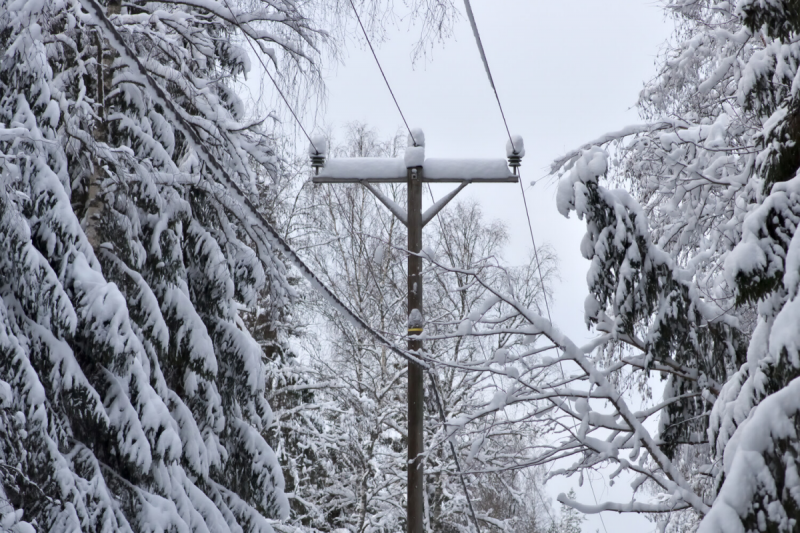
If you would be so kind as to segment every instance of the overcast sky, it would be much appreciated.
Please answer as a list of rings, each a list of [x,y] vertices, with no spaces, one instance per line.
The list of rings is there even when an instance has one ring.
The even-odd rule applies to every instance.
[[[527,152],[521,172],[526,186],[546,175],[550,162],[563,153],[603,134],[640,120],[633,106],[644,81],[655,75],[655,59],[673,28],[656,2],[637,0],[558,0],[473,0],[473,9],[512,133],[522,134]],[[506,133],[465,17],[456,26],[453,38],[438,46],[426,61],[412,64],[411,51],[417,33],[402,22],[391,30],[377,52],[410,125],[425,130],[427,157],[505,157]],[[561,282],[556,286],[552,317],[558,326],[578,339],[588,336],[583,323],[583,303],[586,293],[585,274],[588,264],[579,254],[579,243],[585,229],[581,220],[563,218],[555,209],[555,186],[548,180],[526,190],[537,244],[551,244],[559,255]],[[362,43],[352,42],[345,53],[345,63],[326,70],[327,104],[317,122],[339,129],[350,121],[366,122],[388,138],[403,124],[369,51]],[[520,261],[532,247],[518,184],[470,185],[461,195],[479,199],[487,216],[507,223],[511,236],[508,259]],[[627,531],[638,533],[655,530],[654,525],[640,517],[603,513],[608,533]],[[594,503],[588,482],[580,489],[576,478],[554,480],[545,488],[552,498],[574,486],[582,502]],[[593,483],[598,501],[608,496],[606,482],[598,476]],[[590,517],[584,525],[584,532],[604,531],[597,517]],[[625,492],[617,487],[611,491],[614,499],[625,498]],[[439,198],[446,190],[434,190]]]

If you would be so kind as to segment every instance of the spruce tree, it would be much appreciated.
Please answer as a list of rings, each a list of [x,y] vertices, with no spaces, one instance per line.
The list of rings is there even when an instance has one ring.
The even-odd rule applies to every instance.
[[[260,303],[270,321],[279,322],[292,294],[281,260],[243,219],[243,195],[255,194],[258,179],[270,179],[277,158],[262,123],[248,119],[234,85],[250,70],[249,50],[241,39],[244,33],[262,50],[299,63],[317,34],[293,2],[268,2],[245,12],[224,2],[183,3],[56,1],[0,3],[0,354],[0,523],[5,530],[90,531],[271,531],[270,521],[288,516],[283,474],[274,453],[261,434],[273,419],[267,400],[262,349],[244,325],[240,309]]]
[[[587,222],[587,234],[580,249],[593,264],[587,277],[591,294],[586,304],[586,321],[610,338],[597,367],[657,370],[667,379],[657,444],[635,435],[636,447],[649,445],[649,469],[634,483],[637,488],[648,479],[670,498],[649,504],[604,504],[606,509],[664,513],[692,507],[693,519],[675,521],[680,529],[699,527],[702,533],[729,531],[795,531],[800,517],[798,470],[800,414],[800,334],[798,304],[800,285],[800,186],[798,150],[800,115],[797,93],[800,19],[796,2],[744,0],[733,2],[675,0],[666,3],[677,24],[676,38],[662,59],[660,73],[641,91],[640,108],[648,123],[611,134],[557,161],[554,167],[571,172],[559,188],[559,207],[564,214],[574,211]]]

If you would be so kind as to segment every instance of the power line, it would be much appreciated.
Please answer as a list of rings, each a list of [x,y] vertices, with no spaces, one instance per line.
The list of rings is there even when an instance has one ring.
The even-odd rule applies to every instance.
[[[464,0],[466,11],[479,52],[491,87],[495,96],[502,119],[513,151],[516,152],[516,149],[497,89],[492,76],[489,64],[483,45],[471,5],[469,0]],[[531,239],[533,244],[534,252],[541,283],[543,288],[543,295],[548,318],[552,322],[547,296],[544,290],[544,282],[537,248],[526,198],[521,173],[521,169],[518,169],[520,186]]]
[[[361,20],[353,0],[349,0],[359,25],[370,49],[377,65],[399,113],[408,131],[414,145],[414,146],[418,146],[418,145],[408,124],[392,88],[378,58],[374,48]]]
[[[256,57],[261,64],[264,71],[270,79],[300,128],[317,154],[321,153],[304,127],[298,116],[292,107],[288,99],[273,76],[269,71],[263,59],[256,49],[250,38],[244,30],[242,32],[244,36],[245,40],[252,49]],[[240,27],[244,27],[239,22],[235,13],[229,5],[227,0],[223,0],[226,7],[230,12],[236,25]]]
[[[472,30],[489,82],[494,93],[513,151],[516,152],[514,144],[506,118],[498,92],[496,88],[488,61],[477,26],[472,8],[469,0],[464,0],[466,11]]]
[[[494,93],[509,140],[513,151],[516,152],[513,140],[497,89],[494,82],[488,60],[483,45],[471,5],[469,0],[464,0],[465,6],[475,40],[490,84]],[[520,189],[523,201],[535,258],[542,288],[545,306],[549,322],[552,323],[552,319],[544,283],[540,260],[534,234],[521,174],[521,169],[518,169]],[[597,504],[597,499],[591,478],[587,476],[595,504]],[[608,533],[602,514],[598,514],[605,533]],[[564,379],[563,364],[559,361],[560,371]]]

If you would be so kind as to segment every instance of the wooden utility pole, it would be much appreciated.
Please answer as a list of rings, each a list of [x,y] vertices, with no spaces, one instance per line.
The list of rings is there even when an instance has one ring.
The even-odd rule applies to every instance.
[[[315,172],[312,183],[359,183],[368,189],[408,228],[408,351],[413,354],[422,354],[423,345],[420,337],[424,327],[422,263],[422,228],[469,183],[517,183],[519,177],[509,169],[519,167],[522,154],[522,140],[515,141],[516,148],[508,153],[508,163],[502,159],[467,159],[457,160],[424,158],[424,136],[420,130],[413,130],[410,136],[405,158],[338,158],[325,161],[327,148],[324,138],[316,138],[310,148],[311,161]],[[409,362],[408,373],[408,442],[407,533],[424,533],[424,368]],[[458,187],[422,213],[423,183],[459,183]],[[407,183],[407,205],[405,211],[390,200],[373,183]]]
[[[408,460],[407,483],[407,533],[423,533],[424,499],[423,501],[424,473],[423,453],[425,448],[424,443],[424,370],[418,365],[409,363],[407,376],[408,384]],[[408,226],[408,317],[408,350],[412,353],[422,353],[422,342],[419,338],[424,326],[423,309],[422,260],[420,253],[422,249],[422,167],[408,168],[407,200]]]

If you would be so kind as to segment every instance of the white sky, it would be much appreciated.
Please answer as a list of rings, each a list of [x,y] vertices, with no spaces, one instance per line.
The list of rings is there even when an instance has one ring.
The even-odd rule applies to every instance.
[[[656,2],[640,0],[558,0],[473,0],[473,9],[512,133],[522,134],[527,151],[522,170],[526,186],[545,175],[550,162],[563,153],[607,132],[640,121],[633,107],[643,82],[655,74],[654,59],[673,28]],[[427,157],[504,157],[507,137],[466,18],[455,27],[454,37],[435,49],[428,61],[412,65],[411,50],[416,34],[403,23],[389,31],[387,41],[376,50],[411,127],[421,127],[425,132]],[[561,283],[557,285],[552,305],[554,322],[578,340],[588,337],[583,322],[583,301],[586,294],[585,274],[588,264],[578,252],[585,225],[574,218],[566,220],[555,209],[555,185],[543,181],[526,192],[537,244],[551,244],[559,255]],[[320,124],[341,128],[350,121],[367,122],[387,138],[403,125],[372,57],[363,42],[351,43],[345,54],[345,63],[326,71],[328,101],[319,116]],[[470,185],[461,195],[478,198],[487,216],[503,220],[511,231],[508,259],[520,261],[531,245],[518,184],[493,185]],[[607,531],[644,533],[655,529],[655,525],[638,516],[603,513]],[[574,486],[581,501],[594,503],[588,482],[580,489],[576,478],[552,480],[546,488],[552,498]],[[608,496],[606,481],[597,476],[593,485],[599,502]],[[584,532],[604,531],[595,515],[584,522]],[[614,499],[625,499],[625,493],[616,487],[611,494]],[[440,198],[446,189],[433,190]]]

